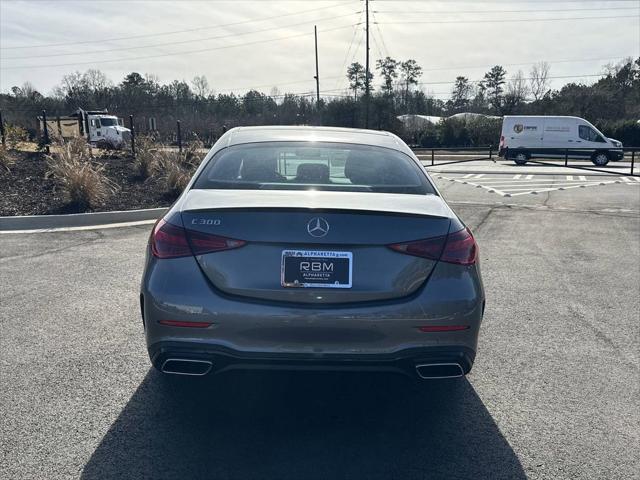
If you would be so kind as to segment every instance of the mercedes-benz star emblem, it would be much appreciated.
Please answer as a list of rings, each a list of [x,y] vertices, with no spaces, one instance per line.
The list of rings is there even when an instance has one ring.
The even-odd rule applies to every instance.
[[[310,220],[307,225],[307,230],[310,235],[317,238],[326,236],[329,230],[329,225],[327,221],[323,218],[319,217],[315,217]]]

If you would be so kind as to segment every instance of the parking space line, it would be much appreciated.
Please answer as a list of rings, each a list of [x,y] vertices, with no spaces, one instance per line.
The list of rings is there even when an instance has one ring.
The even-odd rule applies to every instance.
[[[514,175],[513,179],[519,179],[521,178],[521,174],[518,174]]]
[[[527,179],[532,179],[533,177],[533,175],[528,175],[524,178]]]

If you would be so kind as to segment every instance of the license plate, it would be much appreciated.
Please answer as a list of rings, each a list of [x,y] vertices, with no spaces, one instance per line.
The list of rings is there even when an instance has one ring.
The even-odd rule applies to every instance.
[[[281,283],[283,287],[307,288],[311,287],[318,288],[352,288],[352,252],[297,250],[286,250],[282,252]]]

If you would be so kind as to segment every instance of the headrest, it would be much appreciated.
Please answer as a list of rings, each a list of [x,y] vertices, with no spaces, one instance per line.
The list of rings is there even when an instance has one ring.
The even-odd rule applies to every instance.
[[[303,183],[329,183],[330,172],[328,165],[317,163],[306,163],[298,165],[295,181]]]

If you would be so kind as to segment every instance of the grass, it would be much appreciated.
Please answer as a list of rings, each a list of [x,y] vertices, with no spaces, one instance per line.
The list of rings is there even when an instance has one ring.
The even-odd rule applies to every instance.
[[[0,144],[0,167],[10,173],[10,168],[15,162],[15,160],[10,153],[8,149],[4,146]]]
[[[48,169],[47,176],[52,176],[63,191],[69,203],[75,206],[80,210],[85,210],[101,205],[109,195],[115,192],[118,187],[105,176],[105,166],[92,161],[89,148],[85,140],[81,138],[75,138],[61,144],[57,152],[47,157]]]

